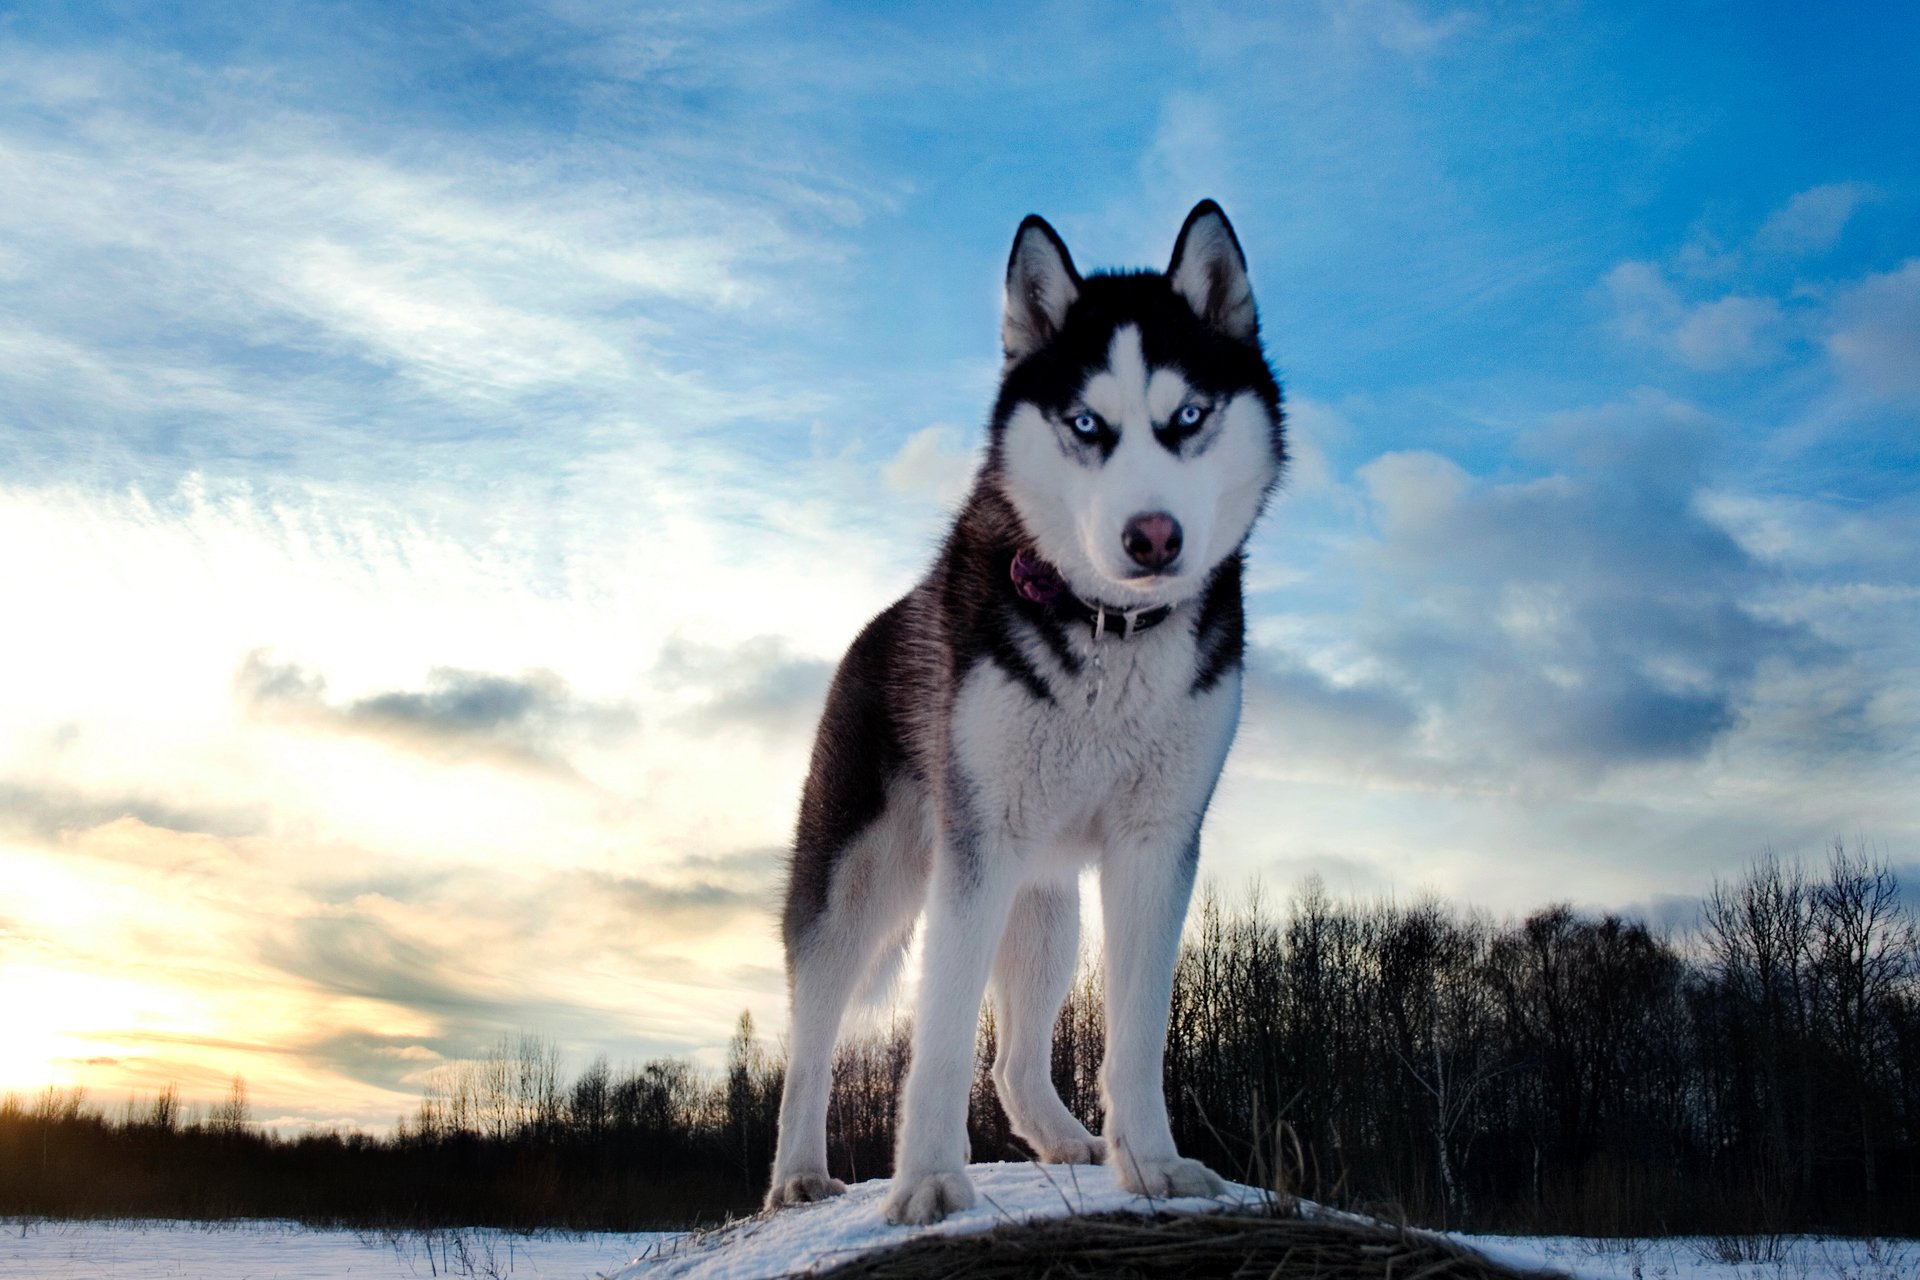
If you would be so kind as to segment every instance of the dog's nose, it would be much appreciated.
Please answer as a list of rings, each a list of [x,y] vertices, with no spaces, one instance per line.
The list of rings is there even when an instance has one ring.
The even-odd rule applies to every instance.
[[[1147,569],[1157,571],[1169,565],[1179,556],[1183,543],[1182,531],[1178,521],[1165,512],[1139,513],[1126,522],[1122,535],[1123,547],[1132,560]]]

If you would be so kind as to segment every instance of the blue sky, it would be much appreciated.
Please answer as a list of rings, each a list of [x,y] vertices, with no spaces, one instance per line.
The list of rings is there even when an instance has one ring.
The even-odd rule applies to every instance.
[[[0,1082],[218,1093],[236,1070],[283,1123],[389,1121],[437,1064],[519,1027],[551,1032],[574,1055],[712,1054],[741,1008],[784,1024],[771,904],[813,716],[846,639],[919,573],[968,474],[996,373],[998,281],[1019,218],[1049,216],[1083,266],[1162,264],[1186,209],[1215,196],[1239,229],[1292,413],[1297,466],[1253,544],[1254,636],[1247,719],[1209,828],[1208,866],[1225,887],[1318,874],[1352,893],[1439,893],[1513,912],[1556,898],[1666,913],[1765,850],[1810,857],[1840,834],[1920,865],[1913,773],[1920,720],[1920,200],[1912,8],[1712,4],[1471,6],[1331,1],[1266,7],[421,5],[25,6],[0,14],[0,532],[6,627],[0,645],[0,986],[27,1015]]]

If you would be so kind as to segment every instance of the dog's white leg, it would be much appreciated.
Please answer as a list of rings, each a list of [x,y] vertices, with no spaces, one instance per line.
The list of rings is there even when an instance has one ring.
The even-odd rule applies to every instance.
[[[1196,833],[1188,837],[1132,842],[1108,850],[1101,871],[1108,1043],[1100,1074],[1110,1161],[1124,1187],[1138,1194],[1160,1197],[1216,1195],[1225,1189],[1222,1180],[1202,1163],[1179,1156],[1172,1139],[1164,1094],[1164,1058],[1174,966],[1197,859]]]
[[[826,1126],[832,1079],[832,1055],[847,1004],[864,966],[853,938],[826,938],[794,963],[789,1059],[784,1080],[775,1161],[765,1204],[768,1209],[823,1199],[843,1193],[846,1185],[828,1174]]]
[[[1092,1135],[1061,1101],[1050,1078],[1054,1022],[1072,978],[1079,938],[1079,904],[1077,887],[1070,883],[1030,885],[1015,901],[994,966],[992,995],[1001,1034],[993,1072],[996,1088],[1015,1133],[1031,1146],[1041,1160],[1068,1163],[1096,1163],[1105,1157],[1106,1143]]]
[[[903,796],[843,854],[827,910],[790,956],[791,1012],[789,1059],[784,1083],[774,1167],[765,1203],[769,1209],[840,1195],[846,1187],[828,1173],[826,1124],[832,1084],[832,1055],[848,1003],[886,951],[903,947],[924,892],[928,858],[925,807],[915,799]]]
[[[968,1155],[966,1122],[979,1013],[992,957],[1004,931],[1015,885],[1004,849],[991,848],[975,835],[949,840],[936,861],[927,914],[923,973],[914,1029],[912,1056],[904,1093],[892,1184],[885,1202],[886,1218],[893,1223],[922,1224],[938,1221],[975,1203],[975,1192],[965,1171]]]

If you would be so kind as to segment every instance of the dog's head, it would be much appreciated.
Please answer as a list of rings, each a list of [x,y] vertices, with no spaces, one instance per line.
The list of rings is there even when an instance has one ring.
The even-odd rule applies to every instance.
[[[1006,364],[992,425],[988,474],[1011,503],[1038,550],[1082,598],[1125,608],[1176,603],[1197,593],[1215,567],[1239,550],[1285,465],[1279,388],[1261,352],[1256,309],[1238,241],[1224,214],[1210,199],[1195,207],[1178,235],[1167,271],[1079,275],[1062,240],[1042,218],[1029,216],[1017,233],[1008,267],[1003,325]]]

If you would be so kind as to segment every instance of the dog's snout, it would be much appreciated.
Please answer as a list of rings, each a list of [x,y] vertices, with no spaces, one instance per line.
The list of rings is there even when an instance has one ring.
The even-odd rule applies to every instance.
[[[1180,523],[1167,512],[1138,513],[1127,521],[1122,533],[1123,548],[1134,562],[1149,570],[1157,571],[1169,566],[1179,555],[1184,541]]]

